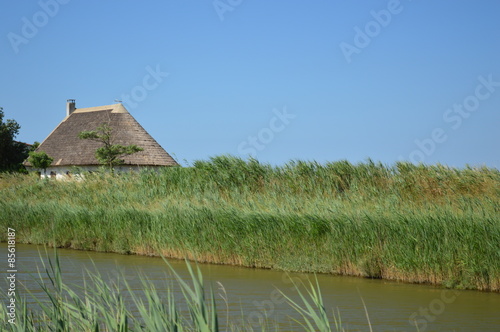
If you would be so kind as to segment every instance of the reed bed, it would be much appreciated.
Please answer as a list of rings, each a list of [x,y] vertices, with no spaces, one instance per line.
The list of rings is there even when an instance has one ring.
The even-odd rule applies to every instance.
[[[0,225],[16,229],[18,242],[39,244],[78,249],[196,259],[201,262],[269,268],[291,271],[341,274],[439,285],[454,288],[500,291],[500,173],[498,169],[483,167],[452,168],[441,165],[416,165],[400,162],[390,167],[370,160],[357,164],[341,161],[323,164],[299,160],[276,166],[230,156],[218,156],[205,161],[197,161],[190,167],[165,168],[160,171],[145,170],[139,173],[110,174],[105,172],[84,175],[83,181],[63,181],[41,180],[32,176],[2,175],[0,181]],[[4,232],[0,239],[6,241]]]

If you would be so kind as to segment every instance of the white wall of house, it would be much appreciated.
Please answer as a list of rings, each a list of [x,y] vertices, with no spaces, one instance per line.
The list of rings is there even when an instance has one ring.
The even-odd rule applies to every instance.
[[[40,173],[41,178],[54,178],[60,180],[81,179],[81,175],[75,173],[75,166],[49,166],[46,170],[33,168],[34,167],[29,167],[28,171],[32,172],[36,172]],[[150,169],[159,169],[165,166],[150,166],[146,167],[136,166],[122,165],[124,166],[118,166],[114,168],[116,172],[128,172],[132,171],[137,172],[145,168]],[[84,172],[95,172],[101,170],[103,166],[78,166],[77,169]]]

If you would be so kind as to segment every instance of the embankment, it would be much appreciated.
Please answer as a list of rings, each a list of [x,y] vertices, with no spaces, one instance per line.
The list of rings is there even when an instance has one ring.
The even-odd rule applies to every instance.
[[[154,255],[181,258],[188,257],[207,262],[298,271],[343,274],[440,285],[448,287],[500,291],[500,171],[490,168],[474,168],[456,169],[443,166],[419,166],[403,163],[387,166],[370,161],[354,165],[346,161],[323,164],[312,162],[296,161],[277,167],[227,156],[219,156],[206,161],[198,161],[190,168],[167,168],[158,173],[150,171],[126,174],[87,174],[84,181],[51,181],[23,175],[0,175],[0,226],[16,228],[17,241],[78,249]],[[4,242],[8,236],[3,232],[0,238]]]

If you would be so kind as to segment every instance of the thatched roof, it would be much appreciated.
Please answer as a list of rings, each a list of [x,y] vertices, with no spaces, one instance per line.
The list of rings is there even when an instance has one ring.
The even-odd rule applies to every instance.
[[[143,151],[124,157],[125,165],[144,166],[178,166],[177,162],[159,145],[121,104],[114,104],[105,106],[77,109],[63,120],[40,145],[36,150],[45,152],[54,159],[52,166],[81,166],[100,165],[95,156],[95,150],[103,144],[90,140],[79,139],[78,134],[82,131],[94,130],[105,122],[112,128],[113,144],[129,145],[134,144],[144,149]],[[25,162],[25,166],[31,166],[29,162]]]

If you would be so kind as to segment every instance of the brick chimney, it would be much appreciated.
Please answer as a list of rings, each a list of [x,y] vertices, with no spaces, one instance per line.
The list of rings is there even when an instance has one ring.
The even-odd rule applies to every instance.
[[[66,109],[66,116],[68,116],[72,114],[75,110],[76,108],[75,99],[69,99],[67,100]]]

